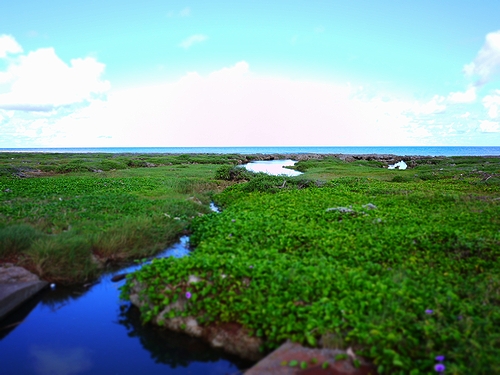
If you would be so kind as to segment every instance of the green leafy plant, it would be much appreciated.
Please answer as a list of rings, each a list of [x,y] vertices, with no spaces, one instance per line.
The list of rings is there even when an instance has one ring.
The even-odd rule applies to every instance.
[[[411,179],[395,184],[389,180],[358,177],[335,177],[322,186],[300,187],[291,180],[256,176],[248,182],[232,186],[213,198],[224,206],[223,212],[196,218],[191,225],[191,243],[197,247],[189,258],[153,261],[134,276],[153,290],[142,290],[144,297],[161,310],[169,304],[163,299],[185,291],[191,274],[204,281],[189,285],[189,292],[198,295],[196,302],[187,304],[182,314],[199,316],[206,325],[212,322],[236,322],[263,339],[267,350],[273,349],[287,339],[311,346],[321,345],[343,349],[357,348],[356,353],[373,361],[379,373],[404,373],[433,371],[435,353],[447,353],[447,370],[462,374],[469,368],[494,373],[499,367],[495,338],[500,332],[497,323],[500,283],[499,274],[500,236],[498,230],[500,212],[499,185],[482,184],[477,176],[474,180],[445,177],[434,180]],[[167,285],[173,288],[169,293],[162,292]]]

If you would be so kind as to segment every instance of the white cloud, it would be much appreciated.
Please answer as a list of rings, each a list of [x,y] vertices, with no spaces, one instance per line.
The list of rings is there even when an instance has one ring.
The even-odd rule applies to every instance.
[[[179,45],[181,47],[185,49],[186,49],[190,48],[193,44],[202,42],[207,40],[209,38],[205,35],[201,34],[195,34],[183,40]]]
[[[476,114],[485,108],[478,103],[473,106],[467,103],[453,104],[444,96],[435,96],[430,100],[422,102],[407,101],[373,92],[370,87],[363,89],[345,84],[291,79],[254,74],[246,61],[240,61],[235,65],[223,68],[206,75],[190,72],[174,82],[110,92],[101,100],[92,100],[90,104],[79,107],[61,107],[51,112],[0,111],[3,117],[1,142],[19,147],[31,147],[138,146],[281,146],[306,145],[314,146],[385,145],[430,145],[494,143],[500,141],[497,122],[479,122],[484,119]]]
[[[493,119],[498,117],[499,115],[500,99],[500,90],[496,90],[494,94],[485,96],[482,101],[484,106],[488,111],[488,113],[489,117]]]
[[[488,33],[486,36],[485,44],[481,48],[473,62],[464,66],[465,73],[469,76],[478,76],[479,78],[475,84],[476,86],[480,86],[492,80],[495,75],[500,71],[500,29],[499,31]]]
[[[52,146],[64,145],[69,146],[105,144],[109,146],[145,145],[156,146],[291,145],[343,145],[410,144],[415,143],[410,130],[406,129],[411,121],[402,112],[408,107],[401,103],[387,102],[377,98],[367,100],[357,97],[353,89],[347,85],[339,85],[310,81],[296,81],[282,78],[258,76],[251,72],[247,63],[242,61],[233,66],[224,68],[205,76],[193,72],[187,74],[176,82],[154,86],[111,92],[106,102],[95,101],[91,105],[63,118],[51,121],[51,136],[48,140]]]
[[[445,99],[443,96],[435,95],[429,102],[423,103],[418,102],[414,104],[410,110],[413,114],[418,115],[427,115],[441,113],[445,111],[447,107],[444,103]]]
[[[498,122],[491,121],[487,120],[482,120],[484,121],[480,121],[480,125],[479,128],[481,132],[486,133],[499,133],[500,131],[500,123]]]
[[[471,103],[475,101],[476,99],[476,89],[474,86],[470,86],[465,92],[453,92],[448,95],[448,101],[452,103]]]
[[[0,87],[4,93],[0,94],[0,108],[4,109],[46,111],[56,107],[80,103],[105,92],[109,89],[109,82],[102,80],[101,77],[104,71],[105,65],[90,57],[73,59],[67,64],[58,57],[53,48],[45,48],[30,52],[26,55],[19,55],[9,62],[6,70],[0,73]]]
[[[188,7],[186,7],[181,10],[177,12],[175,11],[170,11],[167,13],[167,17],[171,18],[172,17],[189,17],[191,14],[191,9]]]
[[[238,79],[249,73],[249,65],[246,61],[242,61],[237,63],[233,66],[229,68],[225,67],[217,71],[210,73],[208,77],[210,81],[211,80],[220,80],[221,82]]]
[[[23,52],[22,48],[12,36],[8,35],[0,35],[0,58],[4,58],[9,54],[17,54]]]
[[[188,7],[187,7],[183,9],[179,12],[180,17],[181,16],[182,17],[186,17],[190,16],[191,12],[190,8]]]

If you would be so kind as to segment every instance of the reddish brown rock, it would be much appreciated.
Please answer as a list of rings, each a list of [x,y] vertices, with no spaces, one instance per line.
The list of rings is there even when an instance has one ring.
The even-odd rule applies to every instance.
[[[365,375],[371,374],[376,375],[375,367],[361,358],[358,358],[361,365],[357,369],[352,363],[351,359],[341,360],[335,360],[335,357],[340,354],[346,354],[346,351],[337,349],[315,348],[308,348],[296,343],[287,342],[259,362],[245,373],[245,375],[259,375],[263,374],[278,375]],[[329,363],[326,369],[322,368],[325,362]],[[306,368],[300,366],[301,362],[305,362]],[[289,365],[294,363],[294,366]]]

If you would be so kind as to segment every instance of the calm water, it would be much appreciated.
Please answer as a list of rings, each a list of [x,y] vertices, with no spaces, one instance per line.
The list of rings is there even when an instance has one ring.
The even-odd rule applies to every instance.
[[[401,146],[399,147],[127,147],[121,148],[117,147],[109,148],[0,148],[0,152],[33,152],[80,153],[188,153],[207,153],[226,154],[230,153],[247,154],[271,154],[278,153],[282,154],[305,153],[340,154],[391,154],[403,156],[408,155],[435,156],[500,156],[500,147],[476,147],[464,146],[442,147],[407,147]]]
[[[244,167],[248,170],[256,173],[261,172],[273,175],[277,175],[296,176],[303,174],[301,172],[285,168],[284,167],[288,166],[292,166],[297,162],[292,160],[274,160],[270,161],[257,161],[245,164]]]
[[[235,374],[253,364],[211,348],[200,340],[149,325],[141,325],[138,310],[126,302],[119,299],[119,288],[125,281],[114,283],[110,280],[113,274],[109,274],[102,277],[98,283],[87,288],[81,287],[66,288],[58,287],[54,290],[46,290],[20,309],[0,322],[0,374],[7,375],[32,374],[36,375],[135,374],[202,374],[206,375]],[[183,237],[180,242],[167,250],[160,256],[185,256],[189,251],[186,245],[188,237]],[[135,268],[131,267],[124,270],[128,272]]]

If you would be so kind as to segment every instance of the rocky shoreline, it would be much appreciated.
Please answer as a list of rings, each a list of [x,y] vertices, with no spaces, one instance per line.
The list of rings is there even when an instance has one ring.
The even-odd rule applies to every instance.
[[[320,160],[331,157],[337,158],[345,162],[368,161],[378,161],[382,163],[384,167],[398,163],[402,161],[406,162],[409,168],[415,167],[418,160],[441,160],[446,157],[436,156],[438,157],[429,156],[409,155],[403,156],[391,154],[316,154],[312,153],[310,154],[259,154],[247,155],[238,161],[238,164],[245,164],[254,161],[260,161],[279,160],[290,159],[295,161],[316,160]]]

